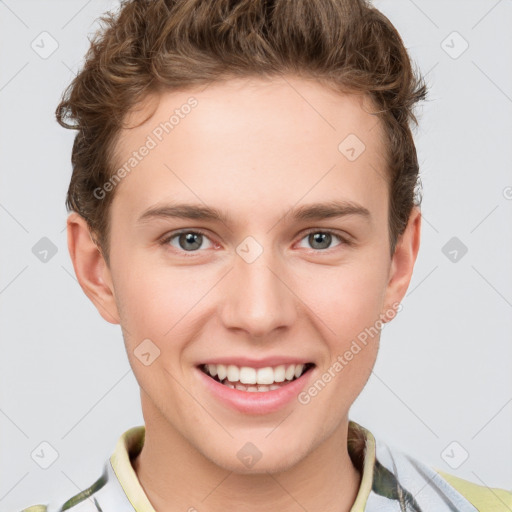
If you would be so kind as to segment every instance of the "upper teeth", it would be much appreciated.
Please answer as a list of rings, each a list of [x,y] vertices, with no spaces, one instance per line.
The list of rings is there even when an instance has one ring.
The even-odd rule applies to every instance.
[[[233,365],[213,364],[205,365],[206,371],[213,377],[217,376],[220,381],[226,378],[231,382],[235,382],[239,381],[244,384],[272,384],[275,382],[282,382],[285,380],[291,380],[295,377],[299,377],[302,373],[305,365],[301,364],[281,365],[274,367],[265,367],[256,369],[251,367],[240,367]]]

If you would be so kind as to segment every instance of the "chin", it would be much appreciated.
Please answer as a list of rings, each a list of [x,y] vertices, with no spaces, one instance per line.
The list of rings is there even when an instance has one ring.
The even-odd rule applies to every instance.
[[[298,443],[297,449],[292,443],[283,443],[276,439],[276,447],[268,438],[265,442],[232,440],[224,452],[220,453],[209,454],[202,451],[203,455],[216,465],[228,471],[242,475],[253,475],[284,472],[292,468],[302,459],[308,455],[307,451],[304,447],[304,443]],[[232,456],[225,456],[228,452]]]

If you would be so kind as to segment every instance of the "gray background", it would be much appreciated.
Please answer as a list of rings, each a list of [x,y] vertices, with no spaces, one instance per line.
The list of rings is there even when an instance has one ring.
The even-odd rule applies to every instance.
[[[431,465],[480,484],[510,489],[512,480],[512,280],[511,276],[512,154],[512,0],[475,1],[389,0],[374,2],[394,23],[430,85],[430,98],[419,111],[421,125],[416,137],[423,183],[423,222],[421,250],[401,314],[384,329],[378,362],[367,386],[351,409],[351,418],[370,429],[376,436]],[[0,272],[0,325],[1,329],[0,386],[0,511],[16,511],[27,505],[69,498],[97,479],[120,434],[130,427],[142,423],[138,387],[128,363],[119,327],[104,322],[75,279],[66,243],[64,199],[71,172],[70,154],[74,133],[58,126],[53,115],[61,94],[80,65],[100,14],[118,5],[116,1],[50,0],[0,0],[0,218],[2,233]],[[58,252],[42,263],[31,250],[44,236],[51,240]],[[39,466],[50,463],[52,450],[43,444],[44,457],[37,458],[42,442],[48,442],[59,456],[46,470]],[[454,236],[459,247],[456,262],[444,247]],[[50,51],[52,40],[42,32],[47,31],[59,47],[45,59],[33,49]],[[461,257],[461,243],[469,250]],[[470,47],[460,56],[466,40]]]

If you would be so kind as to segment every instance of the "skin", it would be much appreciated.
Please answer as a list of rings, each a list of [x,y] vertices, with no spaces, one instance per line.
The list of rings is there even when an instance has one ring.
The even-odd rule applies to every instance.
[[[74,212],[68,217],[68,246],[79,283],[105,320],[120,324],[131,366],[141,388],[141,400],[146,429],[145,445],[132,466],[156,511],[183,511],[193,507],[202,512],[279,510],[288,511],[349,511],[356,497],[361,476],[347,452],[348,409],[365,386],[375,362],[381,337],[377,335],[305,406],[295,400],[274,414],[244,415],[216,401],[197,377],[195,365],[209,357],[294,355],[316,362],[312,383],[347,351],[358,334],[387,316],[406,294],[419,248],[421,213],[415,208],[391,258],[388,243],[388,190],[385,180],[384,138],[381,125],[363,96],[337,94],[314,81],[291,77],[277,79],[240,79],[147,98],[140,110],[129,118],[136,124],[153,113],[143,125],[122,132],[116,153],[121,166],[155,128],[193,95],[199,103],[116,187],[111,209],[110,266],[92,241],[85,221]],[[194,203],[222,209],[232,217],[232,223],[201,219],[154,218],[140,223],[138,219],[147,208],[175,201]],[[372,216],[351,215],[319,220],[293,221],[291,210],[307,204],[349,200],[367,208]],[[337,148],[349,133],[356,134],[367,148],[355,161],[349,161]],[[203,230],[205,234],[192,251],[178,236],[163,245],[158,240],[181,228]],[[264,250],[256,260],[248,264],[235,250],[248,235],[254,238]],[[251,469],[243,466],[236,454],[248,440],[258,447],[263,456]],[[143,365],[133,352],[148,337],[161,352],[151,365]],[[336,233],[324,243],[307,236],[309,228],[316,232],[331,228]],[[344,244],[337,235],[352,241]]]

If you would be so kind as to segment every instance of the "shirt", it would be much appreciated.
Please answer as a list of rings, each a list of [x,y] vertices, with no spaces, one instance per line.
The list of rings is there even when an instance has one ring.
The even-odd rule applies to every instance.
[[[478,485],[427,465],[398,449],[376,439],[369,430],[349,419],[347,450],[354,464],[361,474],[361,484],[350,512],[471,512],[512,511],[512,491]],[[104,465],[102,474],[91,486],[72,497],[64,503],[37,505],[26,508],[21,512],[151,512],[155,512],[139,481],[130,461],[138,455],[142,449],[145,437],[145,425],[130,428],[121,435],[112,454]]]

